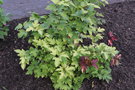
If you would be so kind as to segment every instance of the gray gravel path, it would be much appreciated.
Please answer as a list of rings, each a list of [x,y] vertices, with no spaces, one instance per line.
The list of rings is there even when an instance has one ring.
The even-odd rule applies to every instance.
[[[6,13],[8,13],[12,15],[11,18],[12,19],[17,19],[25,17],[28,17],[30,14],[30,12],[36,12],[40,14],[40,15],[42,14],[46,14],[49,12],[45,10],[45,8],[50,2],[50,0],[4,0],[4,3],[2,7],[4,8]],[[108,0],[110,4],[111,2],[111,4],[114,3],[120,2],[122,1],[126,1],[124,0]]]

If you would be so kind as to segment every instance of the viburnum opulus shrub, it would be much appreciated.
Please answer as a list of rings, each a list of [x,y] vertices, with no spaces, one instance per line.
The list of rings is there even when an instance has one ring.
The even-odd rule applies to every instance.
[[[6,24],[9,19],[8,19],[7,15],[4,14],[3,8],[1,8],[2,3],[3,5],[3,0],[0,0],[0,39],[4,39],[5,36],[7,36],[8,30],[8,28]]]
[[[33,13],[29,20],[23,23],[24,24],[20,24],[15,28],[19,31],[18,36],[20,38],[29,38],[28,42],[31,44],[30,48],[27,50],[15,50],[20,58],[20,63],[23,70],[27,68],[27,73],[25,74],[34,75],[38,78],[41,77],[50,77],[53,83],[53,85],[55,89],[66,90],[78,90],[81,86],[82,83],[85,78],[98,78],[101,80],[106,80],[107,82],[112,79],[111,76],[111,70],[110,65],[111,61],[113,66],[114,65],[119,62],[118,61],[120,57],[116,48],[110,45],[106,45],[105,43],[98,43],[99,40],[103,39],[103,35],[104,29],[99,27],[98,28],[98,24],[101,24],[101,20],[95,17],[102,16],[102,14],[101,14],[95,10],[96,8],[100,9],[100,6],[105,4],[107,2],[104,0],[68,0],[51,0],[54,4],[50,5],[46,8],[52,12],[48,15],[41,16],[37,15],[39,14]],[[83,38],[89,38],[91,39],[91,43],[89,46],[85,46],[81,43],[83,43]]]

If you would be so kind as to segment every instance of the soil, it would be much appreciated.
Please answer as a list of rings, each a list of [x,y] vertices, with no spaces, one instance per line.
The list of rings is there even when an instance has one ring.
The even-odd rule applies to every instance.
[[[135,84],[134,86],[135,80],[135,31],[135,25],[134,27],[135,21],[135,2],[124,2],[122,3],[107,5],[104,9],[103,7],[101,11],[105,16],[106,24],[102,25],[106,30],[104,42],[108,43],[107,42],[107,33],[110,31],[114,32],[117,36],[118,40],[114,44],[121,53],[122,54],[121,65],[113,67],[112,68],[112,74],[113,80],[108,83],[101,81],[97,79],[85,79],[81,89],[79,90],[135,90]],[[14,30],[15,26],[19,23],[23,22],[28,19],[26,18],[22,18],[24,19],[16,20],[9,22],[9,27],[10,29],[8,37],[3,41],[2,39],[0,42],[0,90],[54,90],[52,84],[51,80],[48,78],[41,78],[37,79],[33,76],[25,75],[25,71],[23,71],[20,67],[19,63],[19,59],[14,51],[16,49],[27,49],[29,45],[28,46],[27,40],[18,39],[17,36],[17,31]]]

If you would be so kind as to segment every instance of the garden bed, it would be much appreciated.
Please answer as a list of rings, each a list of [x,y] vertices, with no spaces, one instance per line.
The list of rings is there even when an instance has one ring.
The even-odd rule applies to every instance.
[[[122,64],[117,67],[113,67],[112,75],[113,79],[109,84],[105,82],[94,79],[85,80],[82,86],[81,90],[91,90],[89,89],[96,90],[135,90],[135,84],[134,86],[135,80],[135,60],[134,62],[135,56],[135,25],[134,27],[135,21],[135,2],[123,2],[125,3],[120,3],[116,4],[108,5],[104,8],[103,7],[101,11],[105,16],[106,24],[102,25],[106,30],[106,32],[104,42],[108,43],[107,42],[107,33],[110,31],[114,32],[117,36],[118,37],[118,41],[114,43],[114,44],[121,53],[122,55],[121,63]],[[51,81],[47,78],[43,78],[37,79],[32,76],[25,75],[25,71],[23,71],[20,67],[19,63],[19,59],[14,51],[16,49],[27,49],[29,45],[28,46],[27,40],[22,40],[17,38],[17,33],[14,29],[17,24],[22,22],[28,19],[29,18],[23,18],[23,19],[11,21],[9,24],[10,31],[8,36],[3,42],[1,39],[0,44],[0,89],[6,90],[53,90],[53,87]]]

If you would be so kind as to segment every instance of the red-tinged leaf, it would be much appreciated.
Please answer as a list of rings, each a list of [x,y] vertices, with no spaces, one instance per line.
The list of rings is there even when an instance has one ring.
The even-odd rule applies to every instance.
[[[115,65],[119,65],[120,64],[119,61],[121,58],[121,54],[117,54],[119,55],[114,56],[112,60],[111,61],[111,66]]]
[[[118,39],[114,36],[110,39],[113,41],[117,41]]]
[[[3,26],[8,26],[5,24],[3,24]]]
[[[108,34],[110,38],[113,37],[113,32],[109,32]]]
[[[98,59],[94,59],[96,60],[91,60],[91,65],[97,69],[98,69],[98,66],[97,65]]]
[[[111,66],[115,65],[116,64],[116,60],[112,59],[111,62]]]
[[[87,68],[87,67],[91,65],[91,63],[88,56],[84,56],[80,57],[80,63],[79,61],[80,64],[82,73],[86,72]]]
[[[95,64],[91,65],[96,68],[97,70],[98,68],[99,67]]]
[[[80,56],[80,61],[84,61],[86,57],[87,56],[82,56],[81,58]]]
[[[86,72],[87,68],[87,66],[83,65],[85,66],[81,66],[81,69],[82,73]]]
[[[89,65],[90,61],[88,56],[82,56],[81,58],[80,56],[80,62],[82,63],[86,63],[84,64]]]
[[[112,40],[108,40],[108,45],[111,46],[113,45],[113,41]]]
[[[72,37],[68,36],[69,39]]]
[[[116,55],[117,60],[118,59],[121,59],[121,56],[123,55],[120,54]]]
[[[97,64],[98,60],[99,59],[96,59],[90,60],[88,56],[83,56],[81,57],[80,58],[80,62],[79,62],[81,69],[82,73],[86,72],[87,68],[87,67],[92,66],[96,68],[97,70],[98,68]]]
[[[108,34],[110,39],[113,41],[114,41],[118,40],[114,34],[112,33],[114,32],[109,32]]]
[[[98,59],[95,59],[91,60],[92,65],[93,64],[96,64],[98,61]]]
[[[79,65],[80,63],[82,73],[86,72],[86,70],[88,66],[86,63],[86,60],[89,58],[86,56],[82,56],[81,58],[80,56],[80,60]]]

